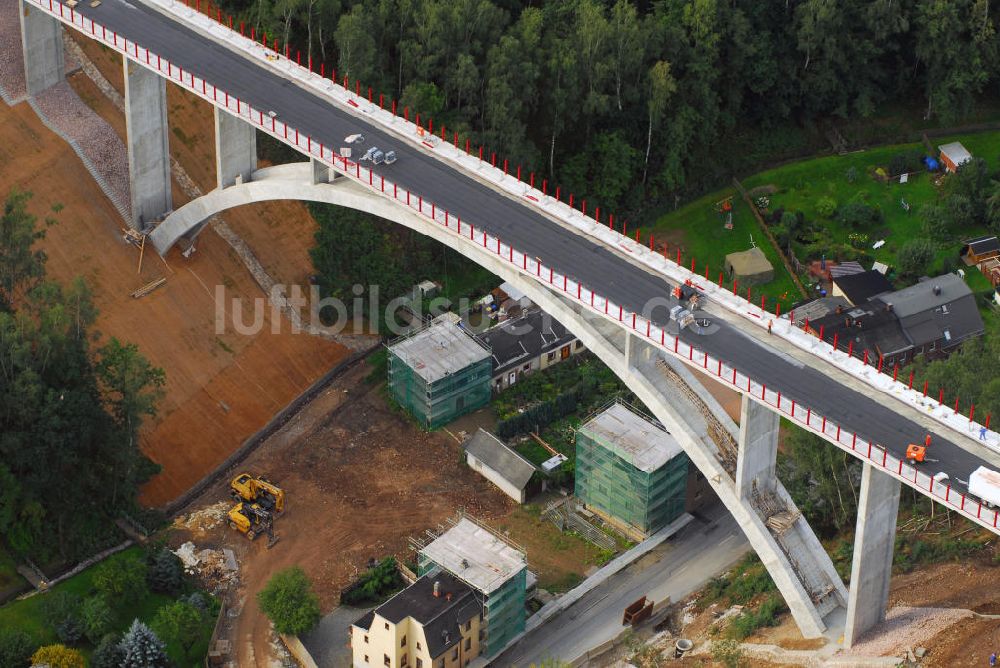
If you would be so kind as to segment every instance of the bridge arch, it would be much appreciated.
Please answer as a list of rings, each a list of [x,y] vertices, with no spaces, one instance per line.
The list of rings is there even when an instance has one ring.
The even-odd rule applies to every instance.
[[[709,436],[709,428],[704,418],[664,383],[664,376],[655,363],[664,358],[656,349],[600,315],[589,312],[512,265],[499,259],[496,254],[475,244],[454,244],[455,236],[414,211],[373,194],[345,178],[316,183],[312,163],[295,163],[256,170],[249,182],[214,190],[171,213],[149,236],[161,256],[182,239],[193,240],[211,217],[233,207],[271,200],[295,200],[321,202],[356,209],[405,226],[447,245],[509,282],[573,332],[603,362],[634,391],[651,412],[680,443],[691,460],[707,478],[718,496],[736,519],[782,593],[803,635],[818,638],[826,629],[824,618],[830,610],[846,606],[847,592],[828,557],[804,520],[794,539],[817,558],[811,566],[813,583],[799,573],[803,564],[792,562],[789,549],[774,537],[753,507],[738,495],[733,477],[724,468],[716,455],[717,446]],[[818,576],[827,585],[828,606],[817,605],[814,582]],[[734,438],[739,438],[736,424],[726,416],[722,423]],[[792,503],[779,480],[777,494]]]

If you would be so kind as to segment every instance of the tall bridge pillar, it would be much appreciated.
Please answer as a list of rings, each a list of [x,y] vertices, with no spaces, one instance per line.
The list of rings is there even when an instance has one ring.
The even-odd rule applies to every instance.
[[[22,47],[27,94],[33,96],[63,80],[65,76],[65,62],[62,38],[62,29],[60,21],[20,0],[19,9]]]
[[[126,127],[133,225],[137,230],[173,209],[172,198],[166,95],[166,80],[157,74],[123,58],[124,67]]]
[[[249,123],[214,106],[217,186],[222,188],[250,181],[251,175],[257,168],[256,131]]]
[[[901,482],[865,463],[861,482],[858,515],[844,638],[845,646],[850,648],[866,631],[885,619],[893,557],[895,533],[901,486]]]
[[[739,430],[739,444],[735,480],[737,496],[741,499],[750,499],[755,486],[760,491],[773,492],[776,486],[776,461],[780,416],[757,402],[752,400],[744,393],[741,400],[741,416]]]

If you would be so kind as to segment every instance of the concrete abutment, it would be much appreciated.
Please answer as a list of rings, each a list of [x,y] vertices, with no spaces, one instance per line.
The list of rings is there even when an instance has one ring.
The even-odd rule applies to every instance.
[[[125,90],[125,111],[133,228],[141,230],[145,224],[155,221],[172,210],[172,198],[166,94],[166,80],[154,72],[123,58]]]

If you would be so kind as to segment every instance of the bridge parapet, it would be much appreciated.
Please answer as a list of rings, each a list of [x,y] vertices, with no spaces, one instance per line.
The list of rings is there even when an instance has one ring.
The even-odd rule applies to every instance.
[[[295,147],[313,159],[323,162],[373,194],[387,199],[441,227],[463,245],[472,244],[493,255],[523,275],[530,276],[547,287],[633,332],[636,336],[748,395],[829,441],[994,532],[1000,533],[1000,514],[979,502],[934,481],[931,477],[821,415],[790,400],[747,375],[690,345],[646,316],[631,311],[508,244],[428,201],[346,158],[341,157],[331,148],[221,89],[142,46],[120,36],[56,0],[25,0],[117,51],[261,130]],[[668,277],[684,277],[719,303],[752,321],[761,321],[767,312],[727,290],[704,279],[619,234],[616,244],[639,261],[658,264]],[[151,236],[159,251],[164,253],[176,239],[157,238],[158,227]],[[594,232],[603,236],[611,232],[599,227]],[[361,105],[354,101],[353,108],[360,109]],[[848,364],[862,364],[857,359]]]

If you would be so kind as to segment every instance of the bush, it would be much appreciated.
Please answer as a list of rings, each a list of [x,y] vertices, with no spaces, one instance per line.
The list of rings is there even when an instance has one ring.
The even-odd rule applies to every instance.
[[[148,591],[146,580],[147,568],[144,562],[137,557],[131,555],[126,558],[112,562],[106,561],[95,569],[93,583],[97,591],[109,599],[127,605],[135,602],[142,598]]]
[[[82,654],[78,651],[59,644],[41,647],[32,655],[31,659],[32,665],[44,665],[50,668],[86,668],[86,662]]]
[[[403,582],[398,570],[395,558],[389,557],[382,560],[379,564],[363,573],[354,584],[341,593],[341,604],[358,605],[366,603],[377,604],[402,588]]]
[[[54,628],[68,618],[72,617],[76,617],[79,611],[81,602],[78,596],[68,592],[60,591],[44,595],[41,605],[41,611],[44,619],[48,626]]]
[[[786,609],[779,596],[768,596],[756,611],[746,610],[733,620],[728,630],[729,636],[736,640],[743,640],[751,635],[760,628],[776,626],[778,622],[777,616]]]
[[[840,208],[838,217],[843,224],[852,229],[869,229],[875,227],[883,222],[884,217],[880,208],[868,205],[861,202],[852,202],[845,205]]]
[[[892,176],[897,176],[906,173],[920,171],[923,167],[923,159],[924,155],[921,149],[915,148],[893,155],[888,164],[888,173]]]
[[[62,643],[73,645],[77,644],[83,636],[83,627],[79,619],[75,616],[71,616],[66,618],[55,626],[55,631],[58,638]]]
[[[111,632],[114,625],[115,617],[114,613],[104,597],[100,595],[96,595],[85,600],[80,611],[80,620],[83,632],[91,643],[95,645],[107,634]]]
[[[103,637],[93,653],[91,657],[91,668],[118,668],[121,664],[124,658],[124,653],[119,645],[119,638],[114,634],[108,634]]]
[[[833,198],[824,196],[818,199],[815,206],[817,213],[824,218],[828,218],[833,215],[837,207],[837,203]]]
[[[274,574],[262,591],[257,594],[259,605],[279,633],[299,635],[313,628],[319,620],[320,614],[318,598],[312,589],[311,583],[302,569],[298,567],[291,567]]]
[[[156,553],[149,568],[147,581],[150,589],[155,592],[175,596],[180,591],[183,581],[183,565],[179,557],[165,547]]]
[[[172,664],[166,654],[163,642],[143,623],[136,619],[124,635],[119,645],[122,656],[120,664],[120,668],[167,668]]]
[[[0,666],[12,666],[19,667],[28,666],[32,655],[37,648],[37,644],[28,633],[18,629],[0,629]]]
[[[897,256],[900,272],[910,276],[917,276],[926,272],[934,256],[934,247],[930,240],[923,238],[915,238],[905,242],[898,252]]]
[[[742,651],[738,642],[731,640],[720,640],[712,642],[712,658],[727,668],[739,668],[743,661]]]
[[[181,648],[183,659],[188,660],[196,658],[191,656],[191,650],[202,638],[204,630],[204,613],[189,603],[181,601],[176,601],[161,608],[157,613],[152,625],[157,635],[168,644],[172,643]]]

